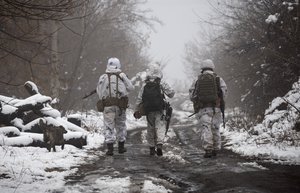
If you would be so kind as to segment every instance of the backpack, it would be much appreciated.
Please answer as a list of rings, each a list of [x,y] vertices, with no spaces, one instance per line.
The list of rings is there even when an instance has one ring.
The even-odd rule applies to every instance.
[[[164,107],[164,95],[161,90],[160,80],[158,79],[157,78],[154,82],[148,81],[144,87],[144,90],[142,95],[142,99],[144,110],[146,115],[150,112],[158,111],[162,111]]]
[[[213,74],[209,73],[203,73],[199,75],[195,85],[195,89],[193,95],[194,110],[197,112],[202,108],[209,107],[216,107],[218,99],[219,99],[220,87],[220,79],[214,72]]]

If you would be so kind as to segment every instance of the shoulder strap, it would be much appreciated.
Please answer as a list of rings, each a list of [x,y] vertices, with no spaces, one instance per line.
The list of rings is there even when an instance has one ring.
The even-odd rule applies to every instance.
[[[198,93],[195,93],[197,89],[199,82],[199,78],[203,73],[202,71],[201,74],[199,74],[195,83],[194,88],[192,95],[194,96],[196,94]]]
[[[218,92],[219,97],[222,97],[222,91],[220,83],[220,77],[216,75],[216,80]]]
[[[108,75],[109,85],[109,93],[110,97],[112,97],[111,92],[111,78],[110,80],[111,75],[116,75],[116,87],[117,95],[119,93],[118,88],[118,80],[119,78],[123,81],[119,74],[121,73],[119,72],[115,73],[105,73]]]

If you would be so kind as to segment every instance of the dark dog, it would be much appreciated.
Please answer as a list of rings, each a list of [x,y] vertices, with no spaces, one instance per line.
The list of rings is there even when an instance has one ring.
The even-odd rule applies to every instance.
[[[56,152],[55,145],[61,145],[61,148],[64,149],[64,146],[65,142],[63,136],[64,133],[68,133],[67,132],[64,127],[60,126],[56,127],[58,126],[46,125],[41,119],[40,122],[39,122],[42,127],[43,131],[43,138],[47,148],[49,152],[51,152],[51,148],[53,148],[53,151]]]

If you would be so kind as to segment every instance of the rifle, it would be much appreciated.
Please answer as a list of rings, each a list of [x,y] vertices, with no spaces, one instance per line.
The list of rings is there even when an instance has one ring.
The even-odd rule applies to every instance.
[[[85,99],[90,96],[96,93],[96,89],[92,91],[88,94],[86,95],[81,99]]]
[[[198,113],[196,112],[192,114],[187,117],[191,117],[195,115],[196,114]]]
[[[221,90],[220,103],[220,109],[222,113],[223,122],[223,126],[225,129],[225,103],[222,92]]]
[[[171,107],[169,102],[167,102],[166,105],[166,113],[165,117],[166,123],[166,130],[165,135],[166,135],[169,129],[170,122],[172,114],[173,108]]]

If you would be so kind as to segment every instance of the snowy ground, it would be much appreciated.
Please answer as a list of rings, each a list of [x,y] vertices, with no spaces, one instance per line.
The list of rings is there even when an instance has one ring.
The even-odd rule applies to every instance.
[[[70,145],[66,145],[64,151],[57,147],[57,152],[48,152],[46,148],[27,147],[17,148],[19,147],[0,146],[0,155],[1,159],[0,164],[0,182],[1,192],[5,193],[16,192],[50,192],[62,190],[66,192],[75,192],[71,189],[67,190],[63,188],[65,184],[64,177],[76,172],[76,166],[81,164],[94,157],[91,150],[99,147],[103,145],[104,139],[102,132],[103,121],[101,113],[91,111],[86,114],[81,114],[85,127],[89,129],[88,140],[88,144],[83,149],[79,149]],[[257,126],[256,130],[261,133],[254,138],[249,137],[249,133],[245,130],[237,133],[229,128],[222,128],[222,133],[226,138],[226,148],[246,156],[258,156],[270,162],[300,165],[300,146],[296,147],[286,143],[279,144],[272,142],[273,138],[267,131],[265,133],[263,128],[265,121],[262,124]],[[128,192],[127,188],[131,180],[127,177],[121,178],[113,178],[109,176],[104,176],[99,178],[94,186],[98,186],[102,188],[102,192]],[[194,125],[194,117],[190,118],[186,117],[191,113],[191,103],[187,101],[181,104],[183,111],[175,111],[173,118],[178,120],[173,123],[174,127],[180,125]],[[148,180],[144,182],[143,192],[151,193],[154,192],[170,192],[162,186],[155,185],[152,181]],[[127,125],[129,130],[134,128],[147,126],[144,119],[139,120],[135,120],[132,115],[132,111],[129,110]],[[163,156],[168,157],[175,157],[179,161],[184,161],[173,152],[169,151]],[[261,139],[264,136],[264,142],[270,141],[270,143],[261,143],[258,145],[257,140]],[[170,138],[175,137],[171,131]],[[105,152],[97,152],[104,155]]]
[[[57,152],[48,152],[47,148],[27,147],[22,147],[22,148],[7,146],[0,146],[0,155],[1,159],[0,164],[0,180],[1,193],[22,192],[52,192],[53,190],[58,191],[64,187],[65,182],[64,177],[76,172],[75,166],[85,162],[89,159],[91,159],[96,155],[89,154],[91,149],[101,147],[104,142],[104,138],[102,134],[102,127],[103,123],[101,113],[92,111],[87,114],[82,114],[83,119],[85,120],[84,123],[90,131],[88,135],[88,144],[83,149],[79,149],[71,145],[65,145],[65,149],[61,151],[60,147],[57,148]],[[127,178],[112,178],[108,176],[103,176],[97,180],[96,186],[101,187],[103,191],[108,193],[115,192],[127,192],[126,188],[131,181]],[[127,125],[129,130],[138,127],[145,126],[146,124],[145,120],[135,120],[132,115],[132,111],[128,111],[128,118]],[[144,192],[168,192],[165,188],[154,184],[150,181],[144,182]],[[105,152],[99,152],[99,154],[105,154]],[[75,192],[71,190],[67,190],[67,192]]]
[[[22,147],[22,148],[6,146],[0,146],[0,152],[1,160],[0,164],[1,178],[1,192],[46,192],[50,189],[56,189],[62,187],[64,184],[64,177],[69,174],[75,172],[75,169],[71,169],[71,167],[79,164],[92,157],[92,155],[88,155],[88,149],[99,146],[103,143],[103,136],[99,133],[92,132],[88,136],[88,145],[83,148],[85,149],[79,149],[71,145],[65,145],[65,149],[61,151],[60,147],[57,148],[57,152],[48,152],[47,148],[27,147]],[[45,184],[51,184],[51,186],[45,186]],[[99,121],[99,126],[102,124]]]
[[[251,129],[239,128],[233,128],[226,126],[225,128],[221,126],[221,135],[224,136],[226,142],[224,148],[228,149],[236,153],[249,157],[258,158],[262,161],[273,162],[271,163],[291,164],[300,165],[300,147],[292,145],[286,142],[285,141],[281,143],[277,141],[274,135],[275,131],[271,129],[270,130],[262,124],[257,124],[253,129],[257,129],[260,133],[253,135],[248,131]],[[176,111],[175,115],[186,123],[189,122],[186,117],[190,114],[185,111]],[[191,109],[191,105],[188,101],[182,105],[187,109]],[[290,131],[293,132],[289,135],[294,135],[298,136],[300,132]],[[276,131],[282,130],[282,127],[279,127]],[[270,121],[268,118],[264,122]],[[194,125],[196,122],[194,120]],[[290,130],[284,131],[286,132]]]
[[[294,83],[292,89],[284,96],[275,98],[270,104],[269,108],[266,109],[263,121],[248,128],[242,128],[237,125],[230,127],[222,128],[222,131],[227,141],[227,148],[242,155],[254,157],[267,161],[278,163],[300,165],[300,132],[299,128],[300,120],[300,78],[299,81]],[[239,111],[238,114],[239,117],[243,116]],[[298,129],[296,126],[298,123]]]

